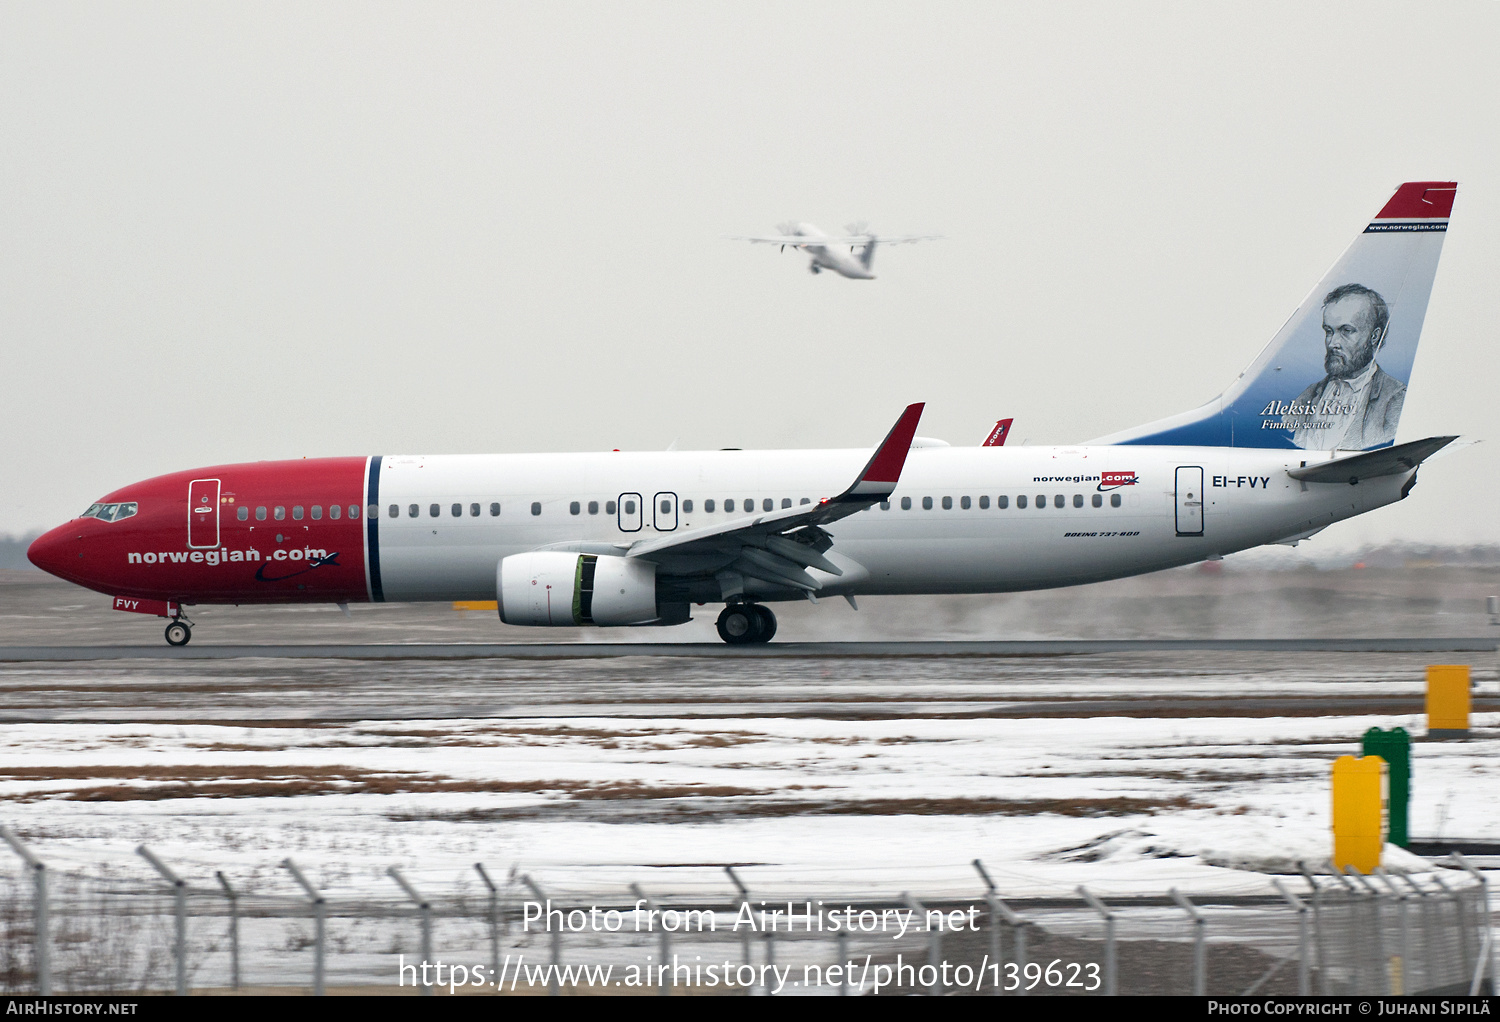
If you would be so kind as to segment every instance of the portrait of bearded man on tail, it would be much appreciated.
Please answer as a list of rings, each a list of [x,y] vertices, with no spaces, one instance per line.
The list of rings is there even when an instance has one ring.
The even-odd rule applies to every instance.
[[[1386,302],[1378,292],[1361,284],[1347,283],[1327,293],[1322,306],[1326,377],[1305,389],[1293,402],[1298,414],[1283,416],[1296,446],[1306,449],[1365,450],[1394,442],[1407,386],[1382,370],[1374,359],[1384,343],[1390,315]]]

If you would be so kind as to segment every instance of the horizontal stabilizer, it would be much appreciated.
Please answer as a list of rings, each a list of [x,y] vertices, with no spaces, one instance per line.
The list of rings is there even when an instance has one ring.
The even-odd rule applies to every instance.
[[[1303,482],[1355,484],[1361,479],[1401,474],[1416,468],[1425,460],[1455,440],[1456,436],[1429,438],[1375,451],[1355,455],[1315,465],[1287,470],[1290,476]]]

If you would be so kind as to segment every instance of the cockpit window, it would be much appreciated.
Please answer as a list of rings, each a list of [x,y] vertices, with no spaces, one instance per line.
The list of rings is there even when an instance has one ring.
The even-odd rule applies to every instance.
[[[105,522],[119,521],[137,515],[139,505],[135,502],[126,502],[124,503],[98,504],[91,505],[80,517],[93,517]]]

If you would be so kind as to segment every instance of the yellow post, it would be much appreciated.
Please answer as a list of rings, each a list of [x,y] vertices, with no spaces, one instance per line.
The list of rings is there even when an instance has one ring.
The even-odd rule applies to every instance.
[[[1428,737],[1433,738],[1466,738],[1469,734],[1469,720],[1471,704],[1470,685],[1470,668],[1466,665],[1432,665],[1427,668],[1426,710],[1428,719]]]
[[[1352,866],[1369,875],[1381,865],[1381,855],[1386,835],[1387,763],[1379,756],[1356,757],[1347,755],[1337,758],[1332,767],[1332,825],[1334,841],[1333,864],[1341,870]]]

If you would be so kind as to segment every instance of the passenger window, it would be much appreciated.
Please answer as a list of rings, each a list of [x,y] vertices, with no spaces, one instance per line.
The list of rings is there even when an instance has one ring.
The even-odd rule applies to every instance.
[[[575,516],[580,514],[582,509],[579,501],[572,501],[569,506],[570,514]]]
[[[694,503],[692,499],[687,499],[682,502],[682,509],[684,513],[689,514],[693,512]]]
[[[286,510],[284,506],[275,506],[273,512],[273,518],[279,521],[284,520],[286,516]]]
[[[1027,497],[1024,495],[1019,495],[1016,499],[1016,506],[1020,509],[1025,509],[1027,506]]]
[[[990,498],[986,495],[979,497],[979,509],[988,509],[990,505]]]
[[[1075,494],[1073,498],[1073,506],[1076,508],[1080,508],[1084,506],[1083,496],[1080,494]]]
[[[764,512],[768,512],[774,509],[774,500],[770,498],[764,498],[762,502],[762,509]]]
[[[499,516],[501,512],[501,504],[498,502],[491,502],[489,506],[489,514],[493,517]]]
[[[429,506],[429,516],[435,518],[440,515],[440,505],[434,503]]]
[[[299,521],[303,519],[304,515],[304,510],[302,506],[298,505],[293,507],[292,514],[293,519]]]
[[[1036,505],[1038,509],[1045,509],[1047,506],[1047,498],[1045,494],[1036,496]]]
[[[901,509],[904,511],[911,510],[912,506],[912,502],[910,496],[901,497]]]
[[[540,516],[542,511],[542,506],[540,502],[533,502],[531,505],[531,514],[534,516]]]
[[[256,509],[256,521],[264,521],[267,517],[267,508],[264,506],[258,506]]]
[[[714,513],[715,509],[715,500],[711,498],[705,500],[704,505],[705,513]]]
[[[249,517],[249,508],[246,506],[240,506],[237,510],[236,518],[240,521],[247,521]]]
[[[735,511],[735,501],[732,497],[724,501],[724,509],[726,513],[731,513]]]
[[[804,497],[799,500],[799,505],[807,505],[811,503],[810,498]]]
[[[1102,495],[1098,493],[1092,495],[1091,503],[1093,507],[1097,508],[1102,507],[1103,502]]]
[[[1113,507],[1120,507],[1122,502],[1120,493],[1113,493],[1110,497],[1110,505]]]
[[[783,498],[781,502],[781,506],[783,509],[792,507],[792,502],[790,498]]]
[[[476,502],[469,505],[469,515],[472,517],[476,517],[480,516],[481,511],[479,503]]]
[[[924,510],[930,510],[934,508],[933,499],[929,496],[924,496],[922,499],[922,506]]]
[[[755,502],[753,498],[746,498],[743,503],[743,511],[746,513],[753,513],[755,509]]]
[[[322,505],[313,505],[310,509],[310,517],[314,520],[322,520],[323,510]]]
[[[634,515],[636,512],[636,502],[633,500],[626,500],[624,503],[624,513],[627,515]],[[534,513],[539,513],[537,509],[539,505],[533,505],[534,509]]]
[[[951,510],[953,507],[953,501],[951,496],[944,496],[941,503],[944,510]]]
[[[392,518],[397,518],[399,515],[399,507],[395,504],[390,504],[388,511],[388,516]]]
[[[1060,509],[1065,508],[1067,503],[1065,495],[1059,494],[1054,496],[1054,504],[1053,506]]]
[[[960,500],[960,508],[966,510],[971,508],[971,498],[968,496],[963,496]]]
[[[418,517],[420,510],[419,505],[415,504],[410,504],[408,508],[408,516],[412,518]]]
[[[342,508],[340,505],[331,505],[328,510],[329,518],[332,520],[338,520],[341,518]]]
[[[597,515],[599,511],[599,503],[596,501],[590,501],[588,504],[588,513],[591,515]]]
[[[883,501],[879,503],[880,510],[885,511],[889,511],[891,506],[889,501]]]
[[[660,513],[665,516],[671,514],[671,504],[670,500],[664,500],[660,502]]]
[[[352,520],[357,520],[360,516],[360,509],[358,505],[349,505],[348,512],[348,517]],[[367,508],[366,513],[368,518],[378,518],[378,505],[370,504]]]

